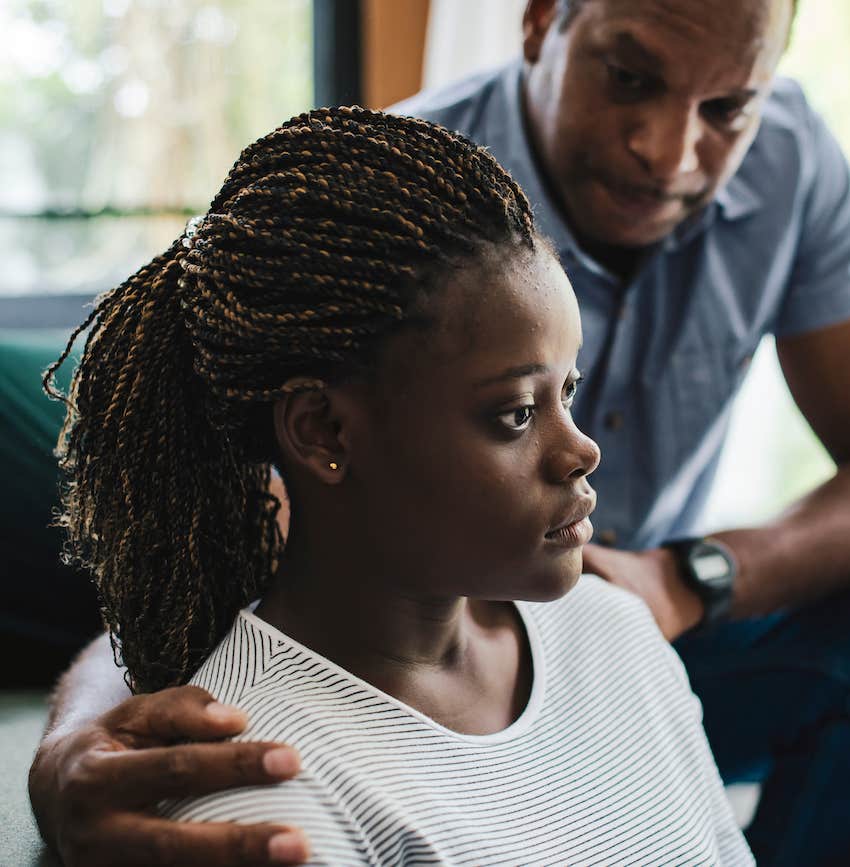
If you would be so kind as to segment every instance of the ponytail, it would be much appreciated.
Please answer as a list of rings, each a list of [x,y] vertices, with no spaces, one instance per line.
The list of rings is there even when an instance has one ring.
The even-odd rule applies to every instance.
[[[80,333],[90,326],[83,357],[73,379],[58,454],[69,479],[63,498],[70,559],[92,569],[102,602],[103,616],[134,690],[145,691],[185,682],[228,629],[239,608],[262,593],[275,568],[282,541],[275,521],[279,503],[268,492],[270,462],[276,459],[270,408],[298,378],[299,388],[322,388],[325,382],[368,368],[379,342],[402,326],[418,298],[459,262],[503,242],[533,248],[533,220],[527,200],[512,179],[487,152],[433,124],[354,108],[322,109],[295,118],[243,151],[204,219],[192,225],[170,249],[102,299],[45,376],[45,389],[60,398],[51,381]]]
[[[184,249],[179,243],[101,299],[83,327],[91,324],[83,358],[73,377],[66,418],[58,449],[61,467],[72,480],[64,490],[64,517],[72,559],[93,571],[115,651],[128,670],[133,691],[151,691],[183,681],[226,630],[239,609],[258,595],[272,572],[280,541],[276,520],[277,500],[268,494],[269,465],[249,462],[225,430],[211,425],[203,384],[193,371],[193,349],[179,300]],[[58,398],[52,376],[70,353],[80,328],[45,377],[45,389]]]

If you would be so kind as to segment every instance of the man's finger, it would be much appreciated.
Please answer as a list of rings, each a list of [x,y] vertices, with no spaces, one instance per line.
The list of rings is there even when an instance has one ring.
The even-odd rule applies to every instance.
[[[122,703],[101,718],[101,724],[120,739],[122,734],[131,737],[135,743],[169,743],[186,739],[199,740],[214,740],[238,734],[247,724],[247,718],[243,711],[217,702],[207,691],[195,686],[183,686],[166,689],[156,693],[135,696]]]
[[[591,543],[584,546],[582,550],[583,561],[582,572],[589,573],[599,574],[598,570],[602,570],[602,556],[600,556],[600,546]],[[606,577],[601,575],[599,577]]]
[[[271,864],[301,864],[309,858],[309,844],[303,832],[290,826],[264,824],[242,825],[231,823],[174,822],[163,819],[125,814],[111,822],[109,832],[99,839],[99,849],[108,854],[105,860],[99,860],[98,853],[88,852],[90,863],[116,863],[109,858],[117,852],[121,853],[120,863],[125,867],[227,867],[248,867]]]
[[[298,753],[290,747],[272,743],[226,742],[210,744],[189,744],[124,751],[101,751],[88,769],[89,780],[96,781],[98,789],[108,793],[114,805],[129,808],[147,808],[161,799],[197,796],[235,787],[272,784],[295,776],[300,768]]]

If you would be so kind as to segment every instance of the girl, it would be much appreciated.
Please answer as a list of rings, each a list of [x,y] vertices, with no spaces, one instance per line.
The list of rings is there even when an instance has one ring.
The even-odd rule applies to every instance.
[[[249,739],[287,740],[300,749],[305,769],[297,780],[270,790],[249,788],[165,806],[170,815],[198,820],[293,821],[308,831],[317,864],[751,864],[729,809],[681,666],[641,602],[589,576],[578,581],[595,498],[586,478],[598,464],[598,449],[571,421],[581,333],[576,301],[519,188],[483,149],[426,122],[343,108],[302,114],[244,151],[206,215],[164,254],[105,297],[90,318],[91,330],[71,394],[61,461],[71,475],[66,517],[74,552],[96,575],[112,636],[136,691],[192,681],[250,714]],[[280,469],[291,501],[290,533],[283,549],[275,518],[278,503],[268,492],[271,465]]]

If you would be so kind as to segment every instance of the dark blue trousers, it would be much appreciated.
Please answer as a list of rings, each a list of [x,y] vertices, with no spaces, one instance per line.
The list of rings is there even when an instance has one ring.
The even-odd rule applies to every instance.
[[[761,781],[763,790],[759,806],[746,835],[760,867],[850,867],[850,593],[844,593],[807,608],[755,620],[725,624],[707,633],[682,638],[675,645],[689,672],[692,687],[703,703],[705,728],[724,782]]]

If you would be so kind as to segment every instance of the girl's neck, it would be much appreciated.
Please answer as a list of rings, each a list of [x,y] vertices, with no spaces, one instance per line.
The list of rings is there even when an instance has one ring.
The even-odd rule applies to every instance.
[[[350,670],[361,667],[378,669],[395,668],[406,670],[417,668],[452,669],[462,665],[469,646],[469,603],[466,599],[430,600],[407,598],[402,595],[382,593],[376,588],[351,576],[341,575],[335,580],[314,576],[295,575],[286,567],[282,572],[287,577],[278,579],[264,596],[256,613],[293,638]]]
[[[423,599],[388,590],[386,581],[359,579],[350,569],[326,569],[312,557],[310,573],[303,566],[304,559],[290,549],[275,581],[255,613],[296,640],[369,683],[455,730],[479,734],[502,730],[520,714],[527,701],[531,685],[530,651],[524,631],[513,604],[464,599]]]

